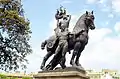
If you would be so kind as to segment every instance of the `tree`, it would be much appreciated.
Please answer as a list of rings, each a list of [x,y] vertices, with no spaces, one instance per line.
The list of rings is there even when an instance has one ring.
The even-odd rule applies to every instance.
[[[29,25],[30,24],[29,20],[26,19],[24,15],[24,11],[21,4],[21,0],[0,0],[0,69],[7,71],[12,70],[17,70],[19,68],[24,68],[22,69],[26,68],[25,62],[27,62],[26,56],[31,53],[32,53],[32,50],[30,45],[29,42],[31,35],[30,37],[31,31]]]

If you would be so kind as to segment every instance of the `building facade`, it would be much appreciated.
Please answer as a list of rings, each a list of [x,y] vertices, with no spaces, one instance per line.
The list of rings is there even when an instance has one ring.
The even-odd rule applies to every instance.
[[[90,76],[90,79],[120,79],[120,75],[118,71],[116,70],[102,69],[102,70],[98,72],[97,70],[97,72],[92,70],[85,70],[87,71],[87,75]]]

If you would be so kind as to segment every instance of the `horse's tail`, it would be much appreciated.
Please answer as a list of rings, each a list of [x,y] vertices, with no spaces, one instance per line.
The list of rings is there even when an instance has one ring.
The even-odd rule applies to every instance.
[[[43,50],[44,50],[47,43],[46,39],[43,43],[42,41],[41,48]]]

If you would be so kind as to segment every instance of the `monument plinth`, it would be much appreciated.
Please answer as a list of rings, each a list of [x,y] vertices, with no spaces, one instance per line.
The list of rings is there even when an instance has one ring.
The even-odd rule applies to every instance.
[[[46,71],[42,71],[38,72],[39,73],[33,76],[35,79],[90,79],[87,75],[86,77],[86,73],[85,70],[80,69],[78,68],[72,67],[68,67],[64,69],[59,69]]]

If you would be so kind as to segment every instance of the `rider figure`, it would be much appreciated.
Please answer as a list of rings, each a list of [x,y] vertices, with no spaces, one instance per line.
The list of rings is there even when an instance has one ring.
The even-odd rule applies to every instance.
[[[59,27],[61,31],[58,35],[59,43],[57,49],[56,49],[54,57],[56,58],[58,53],[59,53],[62,48],[62,58],[60,63],[63,68],[67,67],[65,66],[65,62],[66,60],[65,56],[68,50],[68,40],[69,30],[68,32],[69,23],[71,19],[71,15],[64,15],[63,18],[63,20],[59,22]]]
[[[57,27],[54,29],[56,36],[58,35],[60,27],[59,26],[60,19],[62,19],[65,14],[66,16],[66,10],[64,9],[63,11],[63,6],[61,6],[59,10],[57,8],[57,14],[56,12],[55,17],[57,21]]]

